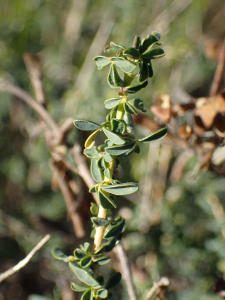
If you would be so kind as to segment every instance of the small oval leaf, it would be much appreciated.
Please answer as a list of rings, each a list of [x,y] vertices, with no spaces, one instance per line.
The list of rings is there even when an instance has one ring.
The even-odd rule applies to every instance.
[[[91,131],[99,129],[101,126],[99,124],[86,120],[73,120],[74,124],[78,129],[86,131]]]
[[[148,79],[149,75],[149,69],[147,63],[145,61],[141,61],[140,64],[140,73],[138,79],[139,82],[142,82]]]
[[[155,48],[157,49],[153,49],[149,51],[144,52],[142,55],[143,58],[148,59],[155,59],[160,58],[164,56],[165,56],[165,54],[164,50],[160,48]]]
[[[98,281],[92,276],[92,274],[87,271],[88,270],[83,269],[75,264],[74,262],[69,262],[69,266],[72,272],[74,272],[80,280],[90,286],[93,286],[98,285]]]
[[[97,291],[99,292],[97,293],[98,297],[103,299],[107,298],[108,294],[108,293],[107,289],[102,289]]]
[[[114,209],[115,208],[117,207],[115,203],[112,199],[108,194],[101,190],[99,190],[98,197],[99,195],[99,200],[101,204],[102,207],[106,209],[111,209],[113,205]]]
[[[87,256],[83,258],[80,262],[80,264],[82,268],[86,268],[90,266],[92,262],[92,257],[91,256]]]
[[[131,142],[126,142],[124,145],[120,146],[113,146],[106,148],[106,152],[111,155],[115,156],[119,156],[122,155],[134,147],[136,143],[135,141]]]
[[[108,58],[103,56],[98,56],[93,59],[96,61],[96,66],[97,64],[98,70],[100,70],[104,68],[104,67],[110,64],[110,62]]]
[[[121,57],[114,57],[110,59],[112,60],[110,61],[113,61],[117,67],[118,66],[123,72],[127,73],[131,73],[136,67],[136,64]]]
[[[68,262],[76,259],[75,258],[74,256],[68,256],[63,253],[59,248],[55,247],[51,250],[52,256],[56,259],[61,260],[67,263]]]
[[[92,217],[91,220],[96,227],[103,226],[105,226],[109,224],[109,221],[105,219],[96,217]]]
[[[72,290],[76,291],[77,292],[81,292],[85,291],[89,289],[89,286],[85,286],[80,284],[74,283],[72,282],[70,286]]]
[[[139,52],[136,48],[130,47],[132,48],[128,48],[124,50],[123,54],[127,56],[129,56],[135,59],[139,59]]]
[[[82,295],[81,300],[93,300],[93,294],[91,289],[88,290]]]
[[[166,136],[167,134],[167,129],[166,127],[161,129],[160,129],[149,136],[138,140],[141,142],[144,143],[155,142],[160,140]]]
[[[95,142],[95,139],[101,128],[99,128],[90,135],[85,142],[85,148],[90,149],[94,146]]]
[[[138,189],[138,185],[137,183],[129,182],[130,183],[126,183],[111,185],[101,185],[101,189],[106,192],[116,195],[125,195],[133,193],[137,191]]]
[[[124,87],[125,85],[124,81],[121,79],[118,73],[114,64],[113,62],[110,67],[110,68],[107,79],[109,84],[111,88]]]
[[[148,85],[148,81],[145,81],[144,83],[131,86],[128,87],[127,90],[128,93],[135,93],[142,89],[143,88],[144,88]]]
[[[94,158],[91,161],[91,166],[90,168],[92,176],[94,179],[94,180],[98,182],[102,182],[104,177],[103,172],[98,166],[98,160]]]
[[[125,140],[118,135],[111,131],[105,128],[103,128],[103,131],[108,138],[115,144],[121,145],[125,143]]]
[[[111,98],[113,99],[108,99],[104,102],[106,109],[111,109],[115,107],[120,103],[122,99],[120,98]]]

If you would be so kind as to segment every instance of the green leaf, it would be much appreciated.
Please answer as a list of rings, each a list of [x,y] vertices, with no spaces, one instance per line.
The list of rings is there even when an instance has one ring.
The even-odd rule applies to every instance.
[[[141,54],[147,50],[149,46],[150,46],[154,43],[158,41],[159,41],[160,37],[160,34],[157,32],[155,31],[153,32],[144,39],[142,40],[139,50]]]
[[[139,82],[142,82],[148,79],[149,75],[149,69],[147,63],[145,61],[141,61],[140,64],[140,73],[138,79]]]
[[[151,62],[148,63],[149,72],[149,76],[150,78],[153,77],[153,70]]]
[[[115,274],[111,275],[107,282],[105,286],[106,289],[109,289],[115,287],[120,282],[122,277],[120,272],[116,272],[118,273],[113,273]]]
[[[95,203],[91,202],[91,205],[90,210],[93,215],[98,215],[99,209],[98,205]]]
[[[86,120],[75,120],[73,121],[75,126],[79,129],[85,131],[91,131],[99,129],[101,126],[99,124]]]
[[[115,203],[109,195],[100,189],[98,194],[100,203],[101,203],[101,206],[106,209],[111,209],[113,205],[114,209],[115,208],[117,207]]]
[[[144,105],[143,100],[136,98],[134,99],[132,99],[127,102],[139,110],[143,112],[144,112],[148,111],[144,108]]]
[[[63,253],[59,248],[55,247],[51,250],[51,252],[52,256],[56,259],[61,260],[67,263],[68,262],[74,260],[75,260],[74,256],[68,256]]]
[[[113,238],[117,236],[123,232],[124,232],[125,228],[125,221],[123,218],[123,220],[119,222],[119,223],[115,225],[111,225],[107,226],[107,227],[104,233],[104,239],[109,239]]]
[[[143,58],[148,59],[155,59],[160,58],[164,56],[165,56],[165,54],[164,50],[160,48],[155,48],[157,49],[153,49],[149,51],[144,52],[142,55]]]
[[[102,170],[104,170],[106,167],[106,163],[103,156],[102,156],[98,159],[97,160],[97,167]]]
[[[124,87],[125,85],[123,81],[120,77],[118,73],[114,64],[113,62],[110,67],[110,68],[107,79],[109,84],[111,88]]]
[[[72,282],[70,286],[72,290],[76,291],[77,292],[82,292],[87,290],[91,288],[89,286],[85,286],[80,284],[74,283]]]
[[[106,109],[111,109],[115,107],[120,103],[122,99],[120,98],[111,98],[113,99],[108,99],[104,102]]]
[[[126,142],[124,145],[120,146],[112,146],[105,149],[107,153],[114,156],[118,156],[123,154],[127,152],[128,151],[133,148],[136,143],[137,142],[133,141],[131,142]]]
[[[96,258],[95,259],[94,257],[93,262],[97,262],[99,265],[103,265],[109,263],[110,259],[111,261],[110,257],[106,256],[101,256]]]
[[[105,152],[103,155],[104,155],[104,158],[106,162],[111,162],[113,159],[109,154]]]
[[[136,114],[137,115],[138,114],[134,107],[130,104],[127,102],[124,103],[124,108],[127,113],[132,114]]]
[[[115,47],[117,47],[121,49],[125,49],[125,46],[122,45],[114,42],[112,40],[110,43],[110,46]]]
[[[143,143],[155,142],[160,140],[166,136],[167,134],[167,129],[166,127],[161,129],[160,129],[149,136],[146,137],[138,140]]]
[[[96,66],[97,64],[98,70],[100,70],[104,68],[104,67],[110,64],[110,62],[108,58],[103,56],[98,56],[93,59],[96,61]]]
[[[85,242],[84,245],[80,245],[80,247],[83,251],[88,252],[90,247],[90,243],[89,242]]]
[[[107,178],[111,179],[112,177],[112,171],[108,168],[104,170],[104,174]]]
[[[83,258],[80,262],[80,264],[82,268],[86,268],[90,266],[92,262],[92,257],[91,256],[87,256]]]
[[[92,158],[97,158],[101,155],[100,154],[95,146],[90,149],[85,148],[83,152],[87,157]]]
[[[108,293],[107,289],[101,289],[99,290],[98,290],[97,294],[99,298],[105,299],[106,297],[107,299]]]
[[[112,185],[101,185],[101,189],[106,192],[116,195],[125,195],[133,193],[137,191],[138,189],[138,185],[137,183],[129,182],[128,183],[124,183]]]
[[[91,161],[91,166],[90,168],[93,179],[98,182],[102,182],[104,177],[103,172],[101,169],[100,170],[97,164],[98,160],[94,158]]]
[[[130,48],[128,48],[124,50],[123,54],[126,55],[127,55],[135,59],[139,59],[139,51],[136,49],[132,47]]]
[[[76,250],[75,248],[74,255],[76,258],[76,259],[80,260],[87,256],[87,255],[86,251],[82,250],[79,248],[77,248]]]
[[[92,217],[91,220],[96,227],[101,226],[105,226],[109,224],[109,221],[105,219],[96,217]]]
[[[111,127],[112,131],[120,135],[124,134],[124,133],[126,129],[126,122],[124,120],[120,120],[114,119],[111,121]]]
[[[81,298],[81,300],[93,300],[93,294],[91,289],[90,289],[85,292],[84,293]]]
[[[135,93],[142,89],[143,88],[144,88],[148,85],[148,81],[145,81],[144,83],[131,86],[130,85],[127,89],[127,93]]]
[[[90,135],[85,142],[85,148],[90,149],[94,146],[95,142],[95,139],[101,128],[99,128]]]
[[[103,128],[103,131],[108,138],[115,144],[121,145],[125,143],[125,140],[118,135],[111,131],[105,128]]]
[[[89,193],[95,193],[96,191],[96,187],[97,189],[98,184],[95,185],[89,189]]]
[[[72,272],[74,272],[80,280],[90,286],[94,286],[99,284],[98,283],[97,281],[87,270],[83,269],[75,264],[74,262],[69,262],[69,266]]]
[[[110,59],[112,60],[110,61],[113,61],[116,65],[117,66],[124,72],[126,73],[130,73],[136,68],[136,64],[132,62],[127,60],[127,59],[120,57],[114,57]]]

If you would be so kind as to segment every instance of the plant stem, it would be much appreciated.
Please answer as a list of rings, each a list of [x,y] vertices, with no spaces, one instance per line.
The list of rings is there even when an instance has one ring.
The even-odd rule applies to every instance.
[[[101,246],[104,232],[105,228],[105,226],[100,226],[96,228],[96,232],[94,242],[94,250],[96,250]],[[105,209],[100,205],[99,204],[99,209],[98,218],[102,218],[106,219],[107,217],[107,209]],[[113,173],[115,163],[115,159],[113,159],[113,160],[110,164],[109,168],[111,172],[112,175]],[[106,184],[111,180],[105,176],[104,179],[104,181]]]

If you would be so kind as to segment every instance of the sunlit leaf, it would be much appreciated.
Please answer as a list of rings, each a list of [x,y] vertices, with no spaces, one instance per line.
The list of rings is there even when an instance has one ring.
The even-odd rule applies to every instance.
[[[90,289],[90,287],[89,286],[85,286],[80,284],[74,283],[72,282],[70,286],[72,290],[76,291],[77,292],[82,292]]]
[[[111,131],[105,128],[103,128],[103,131],[108,138],[115,144],[121,145],[125,143],[125,140],[118,135]]]
[[[113,57],[112,59],[111,57],[111,62],[112,60],[115,64],[115,65],[119,67],[123,72],[128,73],[132,72],[136,67],[136,64],[121,57]]]
[[[96,61],[96,66],[97,64],[98,70],[100,70],[104,68],[104,67],[110,64],[110,62],[108,58],[103,56],[97,56],[93,59]]]
[[[113,99],[109,99],[104,102],[106,108],[108,109],[112,109],[112,108],[117,106],[121,101],[123,99],[119,98],[111,98]]]
[[[94,158],[91,161],[91,166],[90,168],[92,176],[93,177],[95,181],[100,182],[102,182],[104,177],[103,175],[103,171],[99,168],[97,162],[98,164],[98,160]]]
[[[127,142],[123,145],[119,146],[114,146],[106,148],[106,152],[111,155],[116,156],[117,156],[121,155],[125,153],[131,149],[133,148],[136,143],[137,142],[133,141],[131,142]]]
[[[86,131],[91,131],[96,130],[100,128],[100,125],[96,123],[86,120],[74,120],[74,124],[78,129]]]
[[[85,148],[90,149],[94,146],[95,142],[95,139],[101,128],[99,128],[90,135],[85,142]]]
[[[101,226],[105,226],[109,224],[109,221],[105,219],[97,217],[92,217],[91,220],[96,227]]]
[[[166,136],[167,132],[167,128],[166,127],[161,129],[160,129],[152,134],[144,138],[138,140],[141,142],[144,143],[155,142],[160,140]]]
[[[137,183],[129,182],[130,183],[125,183],[113,185],[101,185],[101,189],[105,191],[106,192],[116,195],[125,195],[133,193],[137,191],[138,189],[138,185]]]
[[[80,280],[90,286],[94,286],[99,284],[98,283],[97,281],[87,270],[83,269],[73,262],[69,262],[69,266],[72,272],[74,272]]]
[[[55,259],[61,260],[67,263],[68,262],[74,260],[75,260],[74,256],[68,256],[63,253],[59,248],[55,247],[51,250],[51,252],[52,254]]]

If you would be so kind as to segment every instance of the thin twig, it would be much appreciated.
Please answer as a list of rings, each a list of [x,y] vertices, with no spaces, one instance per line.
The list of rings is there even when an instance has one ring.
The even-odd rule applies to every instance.
[[[78,201],[76,200],[74,196],[75,196],[70,187],[68,178],[66,178],[66,171],[62,169],[58,166],[56,162],[54,162],[50,165],[53,175],[54,173],[57,178],[57,183],[64,197],[67,209],[68,215],[72,222],[74,229],[75,235],[79,238],[80,238],[84,237],[85,233],[83,222],[80,215],[76,211],[78,205]]]
[[[130,300],[137,300],[137,298],[134,286],[132,282],[131,273],[131,272],[127,255],[126,254],[121,243],[119,243],[114,249],[115,252],[120,263],[120,268],[123,278],[125,281],[127,288],[128,293]]]
[[[1,282],[19,270],[25,266],[31,259],[37,251],[41,249],[44,245],[50,238],[50,234],[47,234],[31,251],[27,256],[16,265],[15,266],[0,274],[0,282]]]
[[[11,94],[12,94],[25,102],[37,112],[40,117],[44,120],[53,131],[55,133],[59,133],[59,129],[57,125],[45,109],[44,107],[43,107],[38,103],[26,92],[22,90],[22,89],[11,84],[1,80],[0,83],[0,90],[3,91],[7,92]]]
[[[149,291],[145,299],[145,300],[149,300],[154,294],[155,292],[156,294],[157,289],[163,287],[168,287],[170,283],[168,278],[166,277],[162,277],[159,282],[154,282],[152,287]]]
[[[210,90],[210,97],[212,97],[218,94],[220,90],[223,77],[225,66],[225,39],[222,46],[219,57],[219,61],[218,64],[214,77]]]

